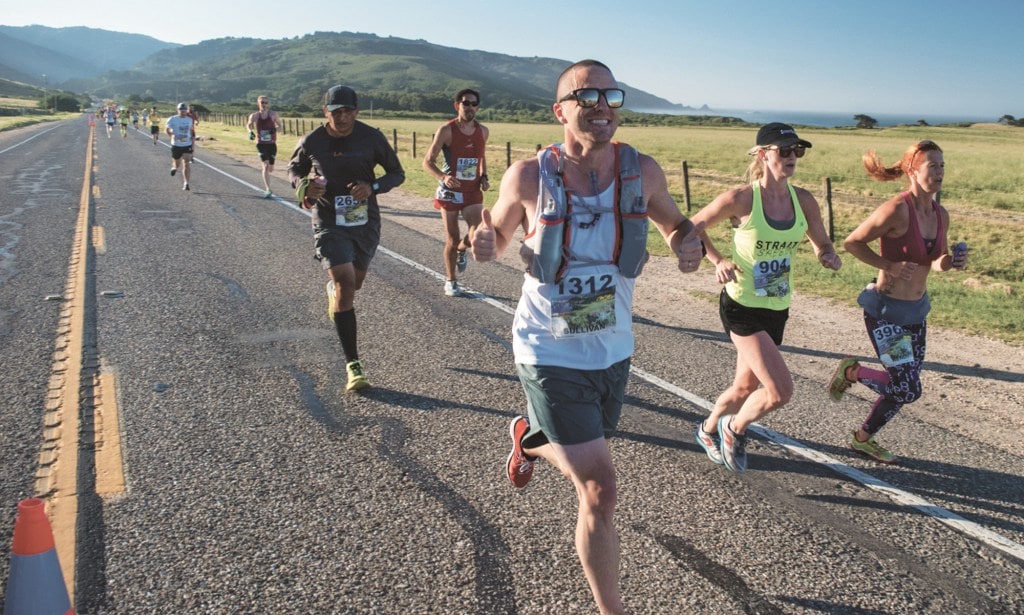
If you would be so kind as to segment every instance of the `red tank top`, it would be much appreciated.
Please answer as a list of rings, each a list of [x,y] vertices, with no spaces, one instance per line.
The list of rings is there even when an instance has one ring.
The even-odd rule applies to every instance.
[[[268,114],[268,118],[262,118],[258,112],[256,115],[255,125],[258,143],[276,143],[276,124],[272,117]]]
[[[907,232],[897,238],[888,238],[883,236],[880,240],[881,256],[886,259],[893,262],[913,262],[919,265],[926,266],[946,252],[945,237],[945,231],[940,213],[937,204],[933,201],[932,206],[938,221],[937,226],[936,237],[930,241],[932,245],[930,251],[926,246],[926,241],[921,232],[916,211],[908,193],[903,193],[903,198],[909,210],[909,222]]]
[[[485,143],[483,133],[477,121],[473,122],[474,130],[472,134],[466,135],[460,130],[457,124],[457,118],[448,122],[452,136],[450,145],[442,147],[442,152],[449,173],[455,176],[461,183],[460,192],[472,192],[480,189],[480,168],[481,160],[484,156]]]

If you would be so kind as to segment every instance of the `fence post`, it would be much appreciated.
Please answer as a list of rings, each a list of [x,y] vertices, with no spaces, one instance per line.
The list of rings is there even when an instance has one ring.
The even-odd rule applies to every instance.
[[[512,162],[511,158],[512,154],[512,149],[511,142],[507,140],[506,145],[506,169],[510,167]]]
[[[682,175],[684,194],[684,201],[688,214],[691,210],[691,199],[688,168],[688,163],[684,160],[682,163]]]
[[[393,129],[393,149],[396,153],[397,155],[398,147],[397,129]]]
[[[413,131],[412,136],[412,146],[411,150],[413,159],[416,159],[416,148],[417,150],[416,136],[417,136],[415,131]]]
[[[823,187],[824,199],[826,203],[827,228],[830,241],[834,241],[834,223],[833,214],[832,193],[830,177],[825,177],[823,181]]]

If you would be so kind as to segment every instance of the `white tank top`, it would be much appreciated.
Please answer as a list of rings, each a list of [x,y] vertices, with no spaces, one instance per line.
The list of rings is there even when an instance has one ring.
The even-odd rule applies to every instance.
[[[604,369],[632,355],[634,348],[631,314],[635,279],[622,277],[613,259],[616,242],[616,229],[614,207],[615,187],[614,182],[597,197],[572,196],[572,215],[568,221],[570,258],[568,268],[560,283],[543,284],[526,273],[513,324],[513,351],[516,363],[567,367],[586,370]]]

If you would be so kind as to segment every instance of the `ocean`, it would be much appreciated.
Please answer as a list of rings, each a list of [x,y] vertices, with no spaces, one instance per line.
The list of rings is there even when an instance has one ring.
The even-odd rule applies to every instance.
[[[710,115],[736,117],[751,123],[762,124],[777,121],[789,124],[822,127],[855,126],[857,122],[852,117],[862,113],[877,120],[880,127],[904,124],[917,124],[918,120],[924,120],[930,125],[947,124],[965,122],[996,122],[1000,117],[987,117],[964,114],[921,114],[915,115],[860,112],[776,111],[759,111],[732,109],[713,109],[711,110],[686,110],[674,112],[667,112],[663,110],[636,110],[654,113],[669,113],[675,115]]]

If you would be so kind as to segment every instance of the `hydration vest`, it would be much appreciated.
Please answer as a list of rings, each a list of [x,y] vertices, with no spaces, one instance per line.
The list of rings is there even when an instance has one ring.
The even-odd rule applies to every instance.
[[[569,248],[573,225],[567,223],[574,214],[564,184],[564,145],[552,145],[538,153],[540,171],[537,224],[529,240],[533,242],[533,248],[525,240],[520,253],[527,265],[527,272],[543,283],[556,283],[561,281],[570,260]],[[638,153],[632,146],[614,142],[616,173],[615,205],[616,235],[615,246],[610,263],[616,264],[622,276],[634,279],[640,274],[649,256],[647,251],[648,215],[642,192],[642,180]]]

